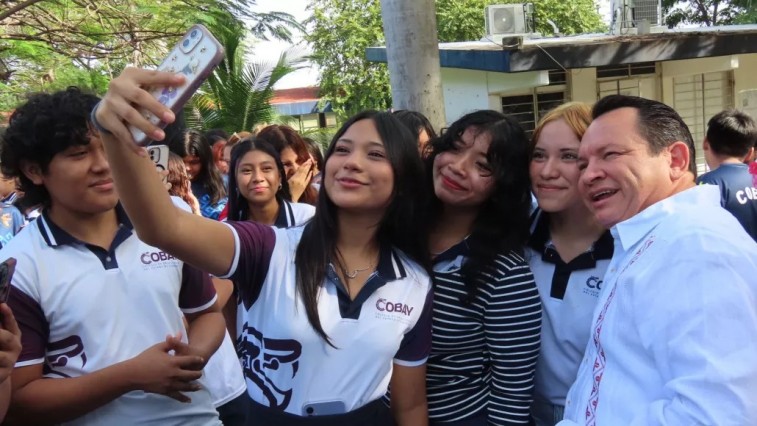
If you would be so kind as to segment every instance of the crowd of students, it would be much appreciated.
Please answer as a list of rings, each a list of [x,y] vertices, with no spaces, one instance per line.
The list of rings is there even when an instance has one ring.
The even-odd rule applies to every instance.
[[[613,95],[593,105],[569,102],[545,114],[530,137],[512,117],[495,111],[474,111],[459,118],[438,136],[424,116],[412,111],[362,112],[343,123],[324,153],[288,126],[270,125],[253,132],[190,131],[141,87],[182,84],[181,76],[127,68],[101,100],[74,88],[52,94],[35,94],[12,114],[0,146],[2,173],[41,214],[0,249],[0,259],[18,259],[7,306],[0,304],[0,409],[9,424],[301,425],[451,426],[592,424],[755,424],[757,409],[751,394],[757,386],[757,192],[748,168],[757,140],[757,125],[747,114],[729,110],[711,119],[704,147],[711,171],[695,186],[694,141],[678,113],[656,101]],[[135,126],[171,149],[166,184],[144,151],[133,143],[127,125]],[[164,131],[153,126],[136,111],[143,106],[170,124]]]

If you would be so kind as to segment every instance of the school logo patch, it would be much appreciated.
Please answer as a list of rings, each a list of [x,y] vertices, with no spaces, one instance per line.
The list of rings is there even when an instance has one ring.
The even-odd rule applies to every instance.
[[[407,323],[411,322],[411,315],[415,308],[407,304],[399,302],[394,302],[384,298],[379,298],[376,302],[375,306],[376,310],[376,318],[387,319]]]
[[[81,370],[87,364],[87,358],[82,340],[79,336],[73,335],[58,341],[49,343],[46,347],[46,362],[43,368],[43,374],[47,376],[53,375],[63,378],[69,378],[70,376],[60,370],[67,367],[72,369]]]
[[[248,382],[248,389],[256,401],[267,400],[270,408],[285,410],[290,404],[293,392],[292,387],[292,380],[297,375],[302,348],[301,344],[295,340],[266,338],[256,329],[245,322],[241,331],[241,335],[237,338],[237,349],[244,374]],[[250,386],[249,381],[254,384],[255,388]]]
[[[177,266],[180,261],[173,256],[163,251],[156,251],[154,252],[145,252],[140,255],[140,260],[144,269],[154,269],[171,268]]]

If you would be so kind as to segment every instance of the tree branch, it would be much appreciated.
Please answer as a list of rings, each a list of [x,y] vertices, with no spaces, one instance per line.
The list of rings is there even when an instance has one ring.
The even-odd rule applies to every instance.
[[[18,4],[3,12],[0,12],[0,22],[14,14],[35,4],[43,0],[27,0]]]

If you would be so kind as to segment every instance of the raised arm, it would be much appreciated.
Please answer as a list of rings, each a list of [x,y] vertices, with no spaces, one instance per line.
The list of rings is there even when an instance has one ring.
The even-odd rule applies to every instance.
[[[155,71],[127,68],[120,76],[111,81],[107,92],[94,115],[102,137],[120,199],[141,240],[156,247],[160,248],[186,262],[215,275],[222,275],[228,272],[234,256],[235,239],[230,229],[224,224],[185,212],[174,206],[144,149],[136,147],[126,125],[134,125],[156,140],[162,140],[165,135],[162,130],[148,122],[137,110],[135,106],[146,108],[170,124],[174,119],[174,114],[141,87],[160,86],[177,86],[184,83],[183,76]]]

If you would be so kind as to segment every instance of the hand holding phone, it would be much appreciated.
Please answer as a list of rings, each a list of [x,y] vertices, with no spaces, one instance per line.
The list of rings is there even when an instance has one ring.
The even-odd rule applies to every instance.
[[[159,71],[184,74],[186,81],[182,86],[159,86],[148,88],[147,90],[156,99],[175,113],[179,111],[210,74],[215,67],[220,63],[224,56],[224,50],[221,45],[204,26],[198,24],[191,27],[158,67]],[[145,146],[150,142],[151,138],[139,129],[133,126],[129,126],[134,140],[138,145]],[[154,125],[161,127],[166,125],[160,118],[145,108],[140,108],[139,112],[147,120]]]
[[[0,264],[0,303],[6,303],[10,292],[10,286],[11,282],[15,269],[16,263],[16,259],[11,257],[6,260]]]
[[[198,25],[192,27],[186,36],[163,63],[157,71],[128,67],[116,78],[111,81],[107,92],[93,112],[92,117],[94,126],[104,134],[112,133],[116,139],[123,141],[135,140],[134,152],[143,154],[144,150],[139,146],[145,146],[152,140],[162,140],[165,134],[159,127],[175,120],[175,115],[201,84],[210,74],[212,70],[223,58],[223,49],[204,27]],[[193,40],[184,46],[187,36]]]

